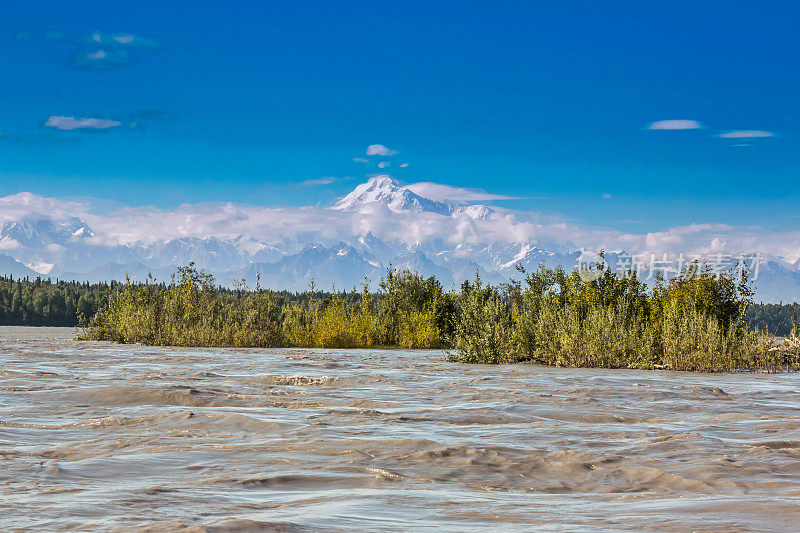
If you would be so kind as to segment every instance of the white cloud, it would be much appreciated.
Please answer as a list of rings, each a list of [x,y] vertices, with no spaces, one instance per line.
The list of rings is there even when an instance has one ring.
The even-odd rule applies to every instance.
[[[5,237],[7,238],[0,239],[0,250],[16,250],[22,248],[21,244],[17,240]]]
[[[403,163],[399,165],[401,168],[405,168],[409,166],[409,163],[405,162],[407,163]]]
[[[336,181],[336,177],[323,177],[318,179],[311,179],[301,182],[301,185],[306,186],[315,186],[332,184]]]
[[[609,199],[613,198],[612,194],[608,193],[604,193],[603,195],[602,193],[602,198],[605,199]]]
[[[101,48],[103,49],[81,50],[71,55],[69,59],[69,65],[75,68],[93,70],[107,70],[118,67],[123,67],[128,66],[132,63],[132,59],[127,50],[119,49]]]
[[[418,195],[438,201],[463,202],[473,202],[517,199],[514,197],[489,193],[481,189],[476,189],[450,186],[431,182],[420,182],[405,186]]]
[[[31,215],[55,218],[84,217],[89,211],[89,204],[84,202],[66,201],[53,198],[48,198],[35,195],[29,192],[24,192],[0,198],[0,223],[10,220],[14,220]]]
[[[773,137],[774,135],[772,132],[760,130],[735,130],[724,133],[717,135],[721,138],[760,138]]]
[[[700,122],[694,120],[680,119],[673,119],[671,120],[662,120],[653,122],[646,128],[650,130],[686,130],[699,129],[704,128]]]
[[[383,145],[379,144],[373,144],[368,146],[366,151],[366,155],[371,156],[377,155],[380,156],[391,156],[397,154],[397,152]]]
[[[161,47],[158,43],[152,40],[128,33],[110,33],[94,32],[80,40],[89,45],[96,45],[118,47],[155,49]]]
[[[352,160],[359,163],[368,163],[369,161],[368,159],[360,157],[356,157],[352,159]]]
[[[90,118],[88,117],[76,118],[72,116],[57,116],[53,115],[47,119],[44,126],[64,130],[91,129],[100,130],[104,130],[121,126],[121,122],[114,120],[98,118]]]
[[[483,243],[551,243],[571,250],[583,246],[590,249],[625,250],[632,254],[666,253],[675,254],[732,254],[759,252],[793,261],[800,257],[800,231],[769,231],[757,228],[719,224],[696,224],[669,228],[663,231],[645,233],[629,232],[572,223],[559,216],[497,208],[491,218],[482,221],[463,216],[453,217],[426,212],[392,213],[382,205],[358,211],[341,211],[320,207],[297,207],[275,208],[228,203],[186,204],[167,210],[150,207],[126,207],[94,213],[88,203],[67,201],[22,193],[0,199],[0,226],[5,221],[30,216],[64,219],[81,218],[97,235],[94,246],[112,246],[116,244],[147,244],[180,237],[235,239],[241,236],[252,237],[269,244],[282,242],[285,238],[297,243],[311,237],[319,244],[353,240],[353,236],[371,231],[381,239],[406,243],[445,242],[453,245]],[[483,191],[430,183],[418,183],[408,187],[423,196],[469,202],[508,198]],[[17,244],[9,241],[0,244],[0,248],[13,252]]]
[[[382,169],[387,167],[391,165],[390,164],[389,162],[382,161],[378,163],[378,167]]]

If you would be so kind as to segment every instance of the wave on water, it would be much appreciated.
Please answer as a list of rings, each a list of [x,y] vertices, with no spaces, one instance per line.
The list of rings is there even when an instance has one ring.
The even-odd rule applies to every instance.
[[[354,350],[180,350],[72,342],[70,329],[60,339],[51,332],[39,337],[27,330],[2,346],[0,362],[0,524],[4,528],[52,530],[81,528],[165,531],[290,531],[311,530],[486,529],[786,529],[800,521],[800,374],[673,374],[661,372],[545,368],[526,365],[491,367],[446,364],[437,352]]]

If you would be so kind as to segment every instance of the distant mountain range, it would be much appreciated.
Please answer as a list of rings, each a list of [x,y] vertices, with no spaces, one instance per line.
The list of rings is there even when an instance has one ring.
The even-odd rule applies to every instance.
[[[230,285],[243,279],[252,287],[260,277],[261,286],[303,291],[313,280],[318,288],[353,289],[367,280],[374,286],[389,266],[412,269],[426,276],[434,275],[448,288],[478,274],[488,282],[499,283],[520,275],[516,268],[535,269],[540,262],[573,270],[582,251],[569,240],[520,237],[520,229],[536,228],[535,224],[515,212],[490,205],[426,198],[386,175],[372,177],[329,208],[314,208],[315,227],[278,235],[278,230],[268,229],[236,234],[227,229],[221,235],[187,236],[126,242],[113,232],[90,228],[90,220],[60,212],[18,210],[19,215],[6,219],[0,227],[0,273],[23,277],[48,276],[52,278],[97,281],[130,279],[143,282],[150,273],[165,282],[178,266],[194,262],[196,266],[214,274],[220,284]],[[757,278],[757,299],[772,302],[800,300],[800,259],[792,264],[777,257],[766,256]],[[625,252],[616,249],[605,256],[610,267],[621,264]],[[275,221],[273,210],[256,214],[273,224],[267,228],[280,228],[281,220]],[[288,215],[296,219],[309,216],[308,211],[298,210]],[[248,212],[231,218],[233,222],[256,217]],[[186,224],[201,223],[203,217],[185,216]],[[643,264],[642,276],[649,276],[649,265]]]

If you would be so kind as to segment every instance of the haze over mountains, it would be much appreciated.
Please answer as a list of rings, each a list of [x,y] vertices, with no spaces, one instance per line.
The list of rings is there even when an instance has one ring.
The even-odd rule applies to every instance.
[[[693,225],[640,235],[575,225],[566,220],[494,206],[489,193],[429,183],[404,185],[388,175],[376,175],[329,207],[269,208],[249,205],[208,203],[182,206],[171,210],[127,207],[103,214],[93,213],[90,203],[44,198],[26,192],[0,199],[0,274],[95,281],[130,278],[142,282],[151,272],[157,279],[167,281],[176,267],[191,262],[215,275],[220,283],[228,285],[243,279],[253,287],[259,275],[262,287],[305,290],[313,279],[319,288],[351,289],[368,280],[374,284],[390,265],[436,276],[446,287],[474,277],[476,270],[485,280],[496,283],[519,277],[518,266],[533,270],[540,262],[574,269],[582,248],[609,250],[606,259],[612,268],[622,264],[626,254],[697,254],[706,257],[759,252],[763,257],[756,286],[758,300],[779,302],[800,299],[800,248],[796,235],[758,234],[749,229],[720,225]],[[642,274],[647,278],[651,266],[644,260]]]

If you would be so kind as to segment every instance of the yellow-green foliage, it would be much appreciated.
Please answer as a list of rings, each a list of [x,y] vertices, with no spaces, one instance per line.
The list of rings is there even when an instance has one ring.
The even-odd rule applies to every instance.
[[[485,363],[492,364],[515,361],[516,355],[514,341],[514,321],[507,301],[500,292],[490,286],[483,288],[480,279],[476,277],[475,285],[465,284],[462,292],[460,318],[456,326],[454,347],[459,355],[450,354],[450,359],[470,363]]]
[[[407,270],[398,272],[390,268],[386,276],[381,282],[376,311],[376,332],[378,336],[377,342],[383,345],[422,348],[435,348],[446,344],[453,333],[455,318],[457,311],[453,295],[444,292],[440,283],[433,277],[425,278]]]
[[[374,342],[372,319],[371,314],[351,309],[340,295],[336,295],[327,302],[314,328],[314,337],[316,346],[328,348],[349,348],[356,347],[360,348],[373,346]]]
[[[302,347],[346,348],[362,348],[376,346],[376,318],[371,306],[372,297],[365,291],[362,295],[360,302],[357,306],[351,306],[342,295],[338,294],[323,302],[313,299],[307,304],[293,302],[285,309],[283,325],[288,345]]]
[[[354,345],[360,347],[370,347],[375,345],[377,338],[377,319],[374,312],[372,298],[365,286],[357,310],[351,312],[350,320],[351,330],[355,343]]]
[[[252,346],[269,347],[285,345],[285,340],[281,326],[280,311],[272,294],[266,291],[250,292],[241,298],[215,290],[212,277],[196,270],[191,266],[179,269],[177,280],[167,288],[153,283],[135,286],[129,282],[108,295],[106,306],[93,316],[87,329],[87,337],[127,343],[138,343],[154,345],[205,346]]]
[[[362,348],[383,345],[400,345],[397,336],[388,333],[372,295],[365,289],[360,295],[339,293],[320,300],[313,295],[280,305],[276,294],[265,290],[223,291],[214,286],[213,278],[191,266],[180,268],[177,277],[169,287],[152,283],[137,285],[128,282],[110,293],[103,308],[93,317],[87,329],[87,338],[156,345],[263,347],[287,346],[337,348]],[[429,310],[417,312],[401,289],[415,285],[427,286],[440,301],[447,299],[434,279],[425,280],[410,273],[391,272],[394,279],[403,280],[399,289],[388,296],[381,293],[385,302],[402,301],[403,306],[393,325],[402,335],[402,345],[417,348],[431,348],[441,346],[444,333],[438,328],[436,309],[442,306],[421,296],[417,304]],[[385,344],[385,339],[396,340]]]
[[[738,370],[777,370],[784,367],[797,368],[798,358],[787,359],[786,350],[774,350],[770,336],[747,328],[744,318],[752,294],[745,279],[738,280],[726,275],[715,275],[691,265],[684,273],[666,284],[660,281],[650,293],[633,273],[616,274],[606,271],[594,281],[583,281],[576,272],[567,275],[562,269],[540,269],[527,275],[523,283],[512,283],[500,288],[482,286],[479,278],[474,284],[464,283],[460,297],[461,306],[450,360],[471,363],[493,363],[525,361],[558,366],[622,368],[662,368],[710,372]]]
[[[398,346],[405,348],[447,348],[450,361],[493,364],[524,361],[555,366],[691,370],[695,371],[768,370],[798,367],[800,343],[789,338],[784,348],[775,349],[771,337],[747,327],[744,317],[752,293],[745,282],[699,270],[695,264],[667,284],[660,280],[651,291],[632,273],[616,274],[606,271],[593,281],[584,281],[574,272],[543,268],[527,274],[523,282],[512,282],[500,287],[484,286],[479,277],[462,285],[460,293],[446,293],[434,278],[424,278],[411,272],[389,270],[378,292],[322,294],[313,291],[286,298],[268,290],[224,290],[214,286],[213,278],[189,266],[180,269],[170,285],[125,283],[110,292],[103,308],[92,318],[87,330],[88,338],[158,345],[355,348]]]
[[[286,341],[289,346],[304,347],[311,347],[315,346],[315,325],[317,321],[318,311],[319,313],[317,300],[312,300],[310,303],[305,305],[299,302],[292,302],[284,309],[283,318],[283,328]]]
[[[412,349],[417,348],[426,348],[439,347],[442,343],[439,330],[436,324],[436,312],[432,309],[424,311],[419,311],[413,310],[407,313],[404,317],[401,324],[399,334],[399,345],[404,348]]]

